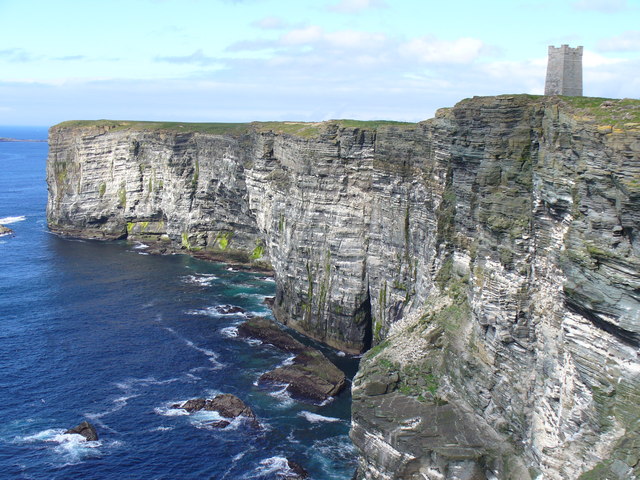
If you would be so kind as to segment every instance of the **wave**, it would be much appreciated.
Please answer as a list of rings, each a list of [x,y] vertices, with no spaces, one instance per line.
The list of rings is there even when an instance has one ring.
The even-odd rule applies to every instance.
[[[11,224],[19,222],[26,220],[26,216],[8,216],[10,217],[6,217],[0,218],[0,224],[3,225]]]
[[[182,336],[176,332],[173,328],[169,327],[163,326],[164,329],[171,333],[179,339],[186,345],[191,348],[207,356],[210,362],[218,368],[224,367],[224,365],[218,361],[218,357],[217,353],[211,350],[201,347],[197,345],[192,341]]]
[[[315,423],[328,422],[328,423],[341,422],[342,420],[338,418],[334,417],[328,417],[317,414],[307,411],[302,411],[297,414],[304,418],[311,423]]]
[[[221,304],[212,306],[201,309],[188,310],[185,313],[189,315],[198,315],[207,316],[215,318],[232,317],[237,317],[250,318],[256,315],[252,312],[248,312],[243,308],[235,305],[227,304]]]
[[[289,478],[299,478],[299,476],[289,467],[287,458],[277,455],[272,457],[261,460],[258,467],[246,478],[280,478],[284,479]]]
[[[296,403],[294,399],[290,395],[287,389],[289,385],[287,384],[281,385],[280,390],[273,391],[268,393],[269,396],[275,398],[279,401],[276,408],[284,409],[289,407]]]
[[[219,278],[212,274],[195,274],[193,275],[182,276],[181,279],[183,283],[199,285],[204,287],[209,286],[216,280]]]
[[[220,329],[220,333],[227,338],[234,338],[238,337],[238,328],[235,326],[231,326]]]
[[[99,412],[85,412],[84,416],[104,429],[117,433],[117,432],[102,421],[103,418],[119,411],[126,407],[131,399],[141,396],[140,389],[158,385],[164,385],[180,381],[180,378],[173,378],[165,380],[158,380],[154,377],[146,377],[142,378],[128,378],[122,381],[114,383],[115,387],[121,391],[121,395],[111,399],[111,407]]]
[[[311,457],[315,457],[320,464],[323,465],[323,470],[330,471],[332,466],[337,464],[342,465],[351,465],[355,469],[357,465],[357,453],[355,447],[352,443],[347,435],[338,435],[328,438],[314,441],[313,444],[308,447],[308,451]]]
[[[132,247],[135,249],[145,249],[149,248],[149,245],[139,242]]]
[[[120,441],[112,441],[104,442],[100,440],[96,441],[88,441],[83,435],[65,433],[66,429],[48,429],[29,435],[15,438],[16,443],[31,444],[44,444],[66,465],[72,465],[80,463],[87,459],[100,457],[105,453],[103,447],[110,448],[121,445]]]
[[[181,408],[174,407],[174,405],[180,405],[184,404],[187,400],[181,400],[175,401],[167,402],[161,406],[154,408],[154,412],[158,415],[170,417],[181,416],[188,416],[189,412]]]
[[[158,426],[149,430],[151,432],[159,432],[170,431],[175,429],[175,427],[162,426]]]

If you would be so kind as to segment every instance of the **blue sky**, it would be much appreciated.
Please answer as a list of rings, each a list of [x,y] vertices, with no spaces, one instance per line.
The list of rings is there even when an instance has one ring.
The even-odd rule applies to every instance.
[[[620,98],[640,98],[640,0],[447,0],[75,0],[0,0],[0,125],[50,125],[69,119],[119,119],[201,121],[300,120],[316,121],[334,118],[420,120],[431,118],[437,108],[451,106],[465,97],[509,93],[543,93],[548,45],[584,45],[584,95]]]

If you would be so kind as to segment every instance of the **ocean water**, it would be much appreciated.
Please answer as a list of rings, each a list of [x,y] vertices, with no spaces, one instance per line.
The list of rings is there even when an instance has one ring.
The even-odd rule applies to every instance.
[[[240,306],[257,315],[271,315],[262,300],[274,294],[274,281],[258,274],[234,271],[224,264],[206,263],[184,255],[163,256],[145,255],[144,246],[125,242],[105,243],[58,238],[47,231],[45,215],[46,196],[45,171],[47,143],[0,143],[0,223],[11,227],[16,235],[0,237],[0,469],[1,479],[277,479],[286,474],[285,457],[302,464],[315,480],[350,479],[355,469],[355,453],[348,438],[350,403],[349,389],[325,405],[306,404],[289,398],[281,389],[256,385],[260,374],[288,360],[287,355],[268,346],[235,338],[235,326],[245,318],[243,314],[220,315],[214,307],[227,304]],[[259,429],[237,420],[222,431],[206,426],[217,415],[198,413],[187,415],[171,405],[191,398],[212,396],[218,393],[234,393],[252,407],[260,423]],[[63,432],[86,419],[96,426],[100,439],[94,443]],[[0,128],[0,137],[46,139],[46,128]],[[356,371],[357,360],[326,349],[322,350],[350,376]]]

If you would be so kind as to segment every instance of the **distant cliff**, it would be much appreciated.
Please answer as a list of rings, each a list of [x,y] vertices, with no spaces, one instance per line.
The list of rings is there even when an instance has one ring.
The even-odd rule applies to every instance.
[[[384,479],[558,479],[635,478],[640,468],[640,102],[579,98],[563,100],[553,97],[505,96],[468,99],[420,124],[337,121],[318,124],[264,123],[240,125],[109,122],[66,122],[50,130],[48,221],[53,232],[92,238],[150,238],[185,250],[211,252],[238,261],[271,264],[278,289],[273,311],[279,320],[327,344],[353,353],[369,349],[354,382],[352,438],[360,452],[359,478]]]

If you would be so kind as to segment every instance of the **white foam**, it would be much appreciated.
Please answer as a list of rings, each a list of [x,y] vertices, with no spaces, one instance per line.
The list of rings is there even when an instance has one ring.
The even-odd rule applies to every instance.
[[[287,389],[289,385],[285,384],[280,390],[269,392],[269,395],[279,400],[277,407],[280,408],[287,408],[294,404],[295,402],[291,397]]]
[[[219,318],[233,316],[239,316],[247,318],[254,316],[253,314],[245,311],[239,312],[225,312],[224,309],[234,308],[234,305],[224,304],[219,304],[221,305],[212,306],[201,309],[187,310],[189,311],[184,312],[189,315],[200,315],[207,316],[215,318]]]
[[[187,400],[181,400],[177,401],[168,402],[163,405],[159,407],[154,408],[154,413],[163,416],[171,417],[178,416],[186,416],[190,413],[181,408],[174,408],[173,405],[180,405],[184,404]]]
[[[15,223],[20,222],[26,220],[26,216],[8,216],[10,217],[6,217],[0,218],[0,224],[2,225],[6,225]]]
[[[21,443],[43,443],[51,445],[53,452],[61,456],[66,465],[76,464],[88,457],[100,456],[100,452],[96,450],[104,444],[100,441],[88,441],[83,435],[64,433],[65,429],[47,429],[32,435],[17,438],[16,440]],[[110,442],[110,446],[116,446],[120,442]]]
[[[342,351],[337,351],[337,356],[341,357],[345,357],[346,355],[346,353]]]
[[[174,430],[175,427],[161,426],[157,427],[156,427],[149,430],[151,432],[158,432],[169,431]]]
[[[270,295],[266,295],[257,293],[249,293],[244,292],[233,295],[236,297],[243,298],[253,298],[257,299],[262,302],[268,297],[270,297]]]
[[[298,413],[298,416],[304,417],[308,421],[311,423],[316,423],[325,422],[332,423],[341,421],[341,419],[333,417],[328,417],[317,414],[307,411],[302,411]]]
[[[290,476],[294,476],[294,472],[289,467],[287,458],[280,456],[273,456],[259,462],[259,465],[254,472],[260,477],[265,477],[272,478],[273,475],[278,475],[278,478]]]
[[[286,366],[290,366],[294,364],[294,361],[296,357],[296,355],[291,355],[280,364],[277,368],[283,367]]]
[[[234,326],[229,326],[231,327],[226,327],[221,329],[220,332],[222,335],[228,338],[234,338],[238,337],[238,328]]]
[[[132,248],[137,249],[146,249],[150,246],[143,243],[138,243]]]
[[[328,398],[318,404],[318,406],[325,406],[331,403],[335,400],[335,397],[328,397]]]
[[[211,286],[212,282],[218,279],[218,277],[212,274],[195,274],[181,277],[181,279],[184,283],[193,284],[201,286]]]
[[[199,346],[190,340],[185,338],[178,334],[175,330],[170,327],[162,327],[171,333],[183,342],[189,347],[197,351],[202,353],[207,356],[210,362],[217,368],[222,368],[224,365],[217,360],[218,355],[214,351]]]

